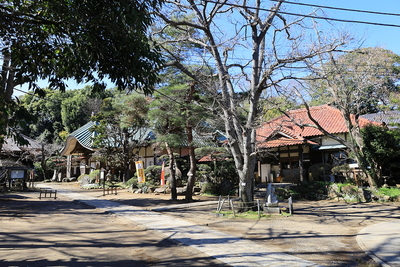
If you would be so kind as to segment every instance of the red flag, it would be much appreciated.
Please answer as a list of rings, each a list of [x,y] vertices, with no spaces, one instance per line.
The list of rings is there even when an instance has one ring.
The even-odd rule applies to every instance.
[[[165,185],[165,174],[164,165],[164,161],[162,164],[161,176],[160,178],[161,182],[161,186]]]

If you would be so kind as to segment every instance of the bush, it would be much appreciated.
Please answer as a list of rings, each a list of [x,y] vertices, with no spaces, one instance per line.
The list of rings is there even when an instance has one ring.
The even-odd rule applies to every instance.
[[[206,194],[214,195],[218,195],[218,186],[216,184],[212,183],[203,183],[201,189],[201,193]]]
[[[398,188],[391,188],[387,187],[389,188],[381,187],[383,188],[379,188],[378,191],[381,194],[386,195],[393,198],[400,196],[400,189]]]
[[[371,192],[375,197],[374,198],[374,200],[386,202],[393,201],[399,201],[400,199],[400,189],[398,188],[383,187]]]
[[[95,170],[90,174],[81,174],[78,178],[77,180],[82,184],[91,184],[96,182],[96,180],[99,176],[100,171],[99,170]]]
[[[212,176],[211,174],[213,173],[212,169],[209,165],[205,164],[198,164],[197,169],[197,180],[201,182],[210,182],[212,178]]]
[[[95,170],[91,172],[90,171],[89,177],[93,180],[95,181],[96,179],[100,178],[100,170]]]
[[[147,183],[148,183],[152,185],[160,185],[160,179],[162,167],[157,165],[153,165],[148,167],[144,170],[146,182]]]
[[[144,171],[145,177],[145,184],[153,186],[157,186],[160,185],[161,166],[160,166],[155,165],[147,167]],[[137,177],[137,173],[135,173],[133,177],[132,177],[126,182],[126,186],[130,188],[139,188],[138,178]]]
[[[127,184],[125,184],[127,188],[138,188],[138,181],[137,177],[133,177],[129,179],[126,183]]]
[[[315,181],[324,180],[325,176],[325,175],[329,175],[331,173],[332,165],[331,165],[324,163],[318,163],[313,165],[308,169],[309,175],[310,182],[311,181]]]
[[[329,183],[318,181],[303,181],[299,185],[291,187],[291,192],[301,198],[311,200],[318,200],[325,199],[327,194],[327,187]]]
[[[346,183],[355,184],[355,181],[353,177],[352,176],[352,170],[347,163],[343,165],[339,165],[332,168],[331,171],[333,174],[338,176],[340,181],[342,181]],[[342,179],[339,178],[343,177],[342,178]]]
[[[223,196],[230,195],[236,195],[235,190],[235,186],[230,180],[226,179],[224,179],[219,186],[219,192],[216,192],[220,195],[225,195]]]

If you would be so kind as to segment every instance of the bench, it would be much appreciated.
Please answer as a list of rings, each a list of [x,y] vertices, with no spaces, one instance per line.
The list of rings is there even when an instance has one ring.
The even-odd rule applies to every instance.
[[[43,198],[41,197],[47,198],[47,197],[51,198],[53,193],[54,195],[54,199],[58,198],[57,197],[57,190],[45,189],[40,189],[39,192],[39,199]],[[45,196],[42,196],[43,195]],[[50,196],[47,196],[48,195]]]

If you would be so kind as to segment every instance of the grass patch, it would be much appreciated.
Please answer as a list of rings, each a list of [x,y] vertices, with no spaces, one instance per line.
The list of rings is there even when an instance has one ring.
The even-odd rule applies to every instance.
[[[258,212],[257,211],[253,211],[241,212],[242,213],[235,212],[235,214],[234,215],[232,211],[221,211],[218,213],[222,214],[223,214],[225,218],[236,218],[252,220],[258,220],[259,218]],[[260,218],[272,218],[272,215],[267,214],[263,214],[261,211]],[[219,212],[215,211],[212,213],[217,213]]]
[[[379,188],[375,193],[378,195],[383,196],[388,196],[392,198],[394,198],[400,196],[400,189],[398,188],[389,188],[381,187],[383,188]]]

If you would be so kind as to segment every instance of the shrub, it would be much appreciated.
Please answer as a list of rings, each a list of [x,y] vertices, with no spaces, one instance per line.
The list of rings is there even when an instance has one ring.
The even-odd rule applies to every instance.
[[[91,172],[90,171],[89,177],[94,181],[100,177],[100,170],[95,170]]]
[[[383,188],[379,188],[378,191],[381,194],[394,198],[400,196],[400,189],[398,188],[391,188],[387,187],[389,188],[381,187]]]
[[[154,165],[148,167],[144,170],[145,178],[145,184],[152,185],[152,186],[157,185],[161,184],[160,183],[161,166],[158,166]],[[133,177],[132,177],[126,182],[126,186],[133,188],[138,188],[139,186],[137,174],[136,172]]]
[[[201,191],[203,194],[218,195],[218,186],[216,184],[212,183],[204,183],[203,185],[202,183]]]
[[[387,202],[388,201],[398,201],[400,198],[400,189],[398,188],[392,188],[388,187],[388,188],[383,187],[371,192],[375,197],[375,200]]]
[[[327,187],[329,183],[318,181],[304,181],[299,184],[299,185],[291,187],[291,192],[292,192],[296,195],[297,195],[301,198],[312,200],[318,200],[325,199],[327,194]]]
[[[308,169],[309,175],[310,182],[311,181],[316,181],[323,180],[325,175],[327,175],[331,173],[332,166],[328,164],[324,163],[318,163],[313,165]]]
[[[344,179],[340,179],[340,181],[342,181],[344,180],[345,183],[355,184],[355,181],[353,177],[352,176],[352,170],[347,163],[343,165],[339,165],[332,168],[331,171],[334,174],[340,177],[343,177]]]
[[[133,177],[129,179],[126,183],[126,187],[134,189],[132,188],[138,188],[138,181],[137,177]]]

